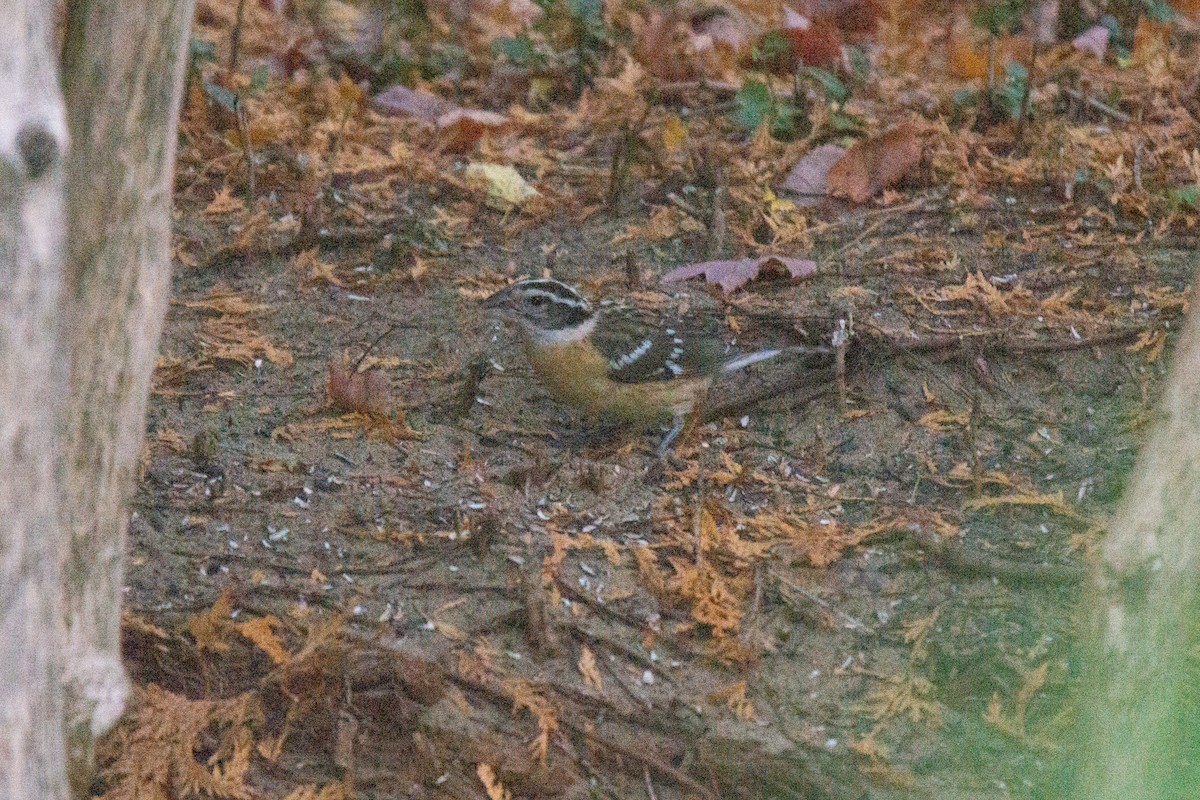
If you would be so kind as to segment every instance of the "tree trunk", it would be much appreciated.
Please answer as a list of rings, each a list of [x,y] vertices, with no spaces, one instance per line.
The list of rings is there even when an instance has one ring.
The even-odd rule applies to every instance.
[[[170,287],[170,237],[175,148],[193,0],[70,0],[63,53],[63,82],[72,146],[65,168],[69,187],[63,316],[70,372],[70,395],[64,437],[66,502],[63,511],[71,539],[65,574],[68,608],[66,665],[68,752],[74,793],[84,797],[91,776],[93,739],[111,727],[123,710],[128,685],[120,659],[119,625],[126,544],[127,510],[143,440],[147,398]]]
[[[0,782],[0,798],[65,799],[60,658],[65,623],[62,572],[67,540],[58,518],[56,426],[67,395],[56,324],[62,279],[63,180],[62,155],[66,146],[66,129],[53,56],[54,0],[10,0],[0,5],[0,521]]]
[[[1086,655],[1091,682],[1087,683],[1075,796],[1087,800],[1139,800],[1153,798],[1195,797],[1200,780],[1200,652],[1196,649],[1200,639],[1200,294],[1193,292],[1187,327],[1177,349],[1156,424],[1138,460],[1123,505],[1104,544],[1103,557],[1088,609],[1093,615],[1092,646]]]

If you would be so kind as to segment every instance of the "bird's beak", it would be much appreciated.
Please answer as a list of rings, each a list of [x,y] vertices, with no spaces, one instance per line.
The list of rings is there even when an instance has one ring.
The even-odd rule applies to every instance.
[[[483,308],[491,310],[502,310],[511,307],[511,293],[505,288],[494,293],[483,301]]]

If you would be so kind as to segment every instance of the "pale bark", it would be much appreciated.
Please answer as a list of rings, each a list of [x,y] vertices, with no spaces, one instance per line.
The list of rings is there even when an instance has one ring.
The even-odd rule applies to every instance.
[[[65,166],[69,189],[64,314],[70,373],[70,397],[64,441],[65,518],[72,538],[65,574],[68,601],[67,690],[68,755],[76,794],[83,792],[90,774],[93,738],[111,727],[123,710],[128,685],[120,659],[119,625],[126,542],[127,508],[143,440],[147,397],[170,286],[170,236],[175,145],[194,0],[72,0],[69,4],[63,63],[63,84],[73,145]]]
[[[1086,654],[1090,680],[1084,687],[1085,702],[1075,796],[1083,800],[1141,800],[1145,798],[1195,797],[1200,780],[1200,668],[1200,383],[1200,295],[1193,291],[1189,321],[1176,351],[1155,426],[1139,457],[1122,506],[1103,545],[1103,558],[1086,610],[1092,615],[1091,648]]]
[[[63,183],[62,162],[66,133],[52,47],[54,3],[50,0],[10,0],[0,4],[0,676],[0,798],[65,799],[60,660],[64,620],[62,570],[67,541],[58,519],[55,428],[67,395],[55,322],[60,298]]]

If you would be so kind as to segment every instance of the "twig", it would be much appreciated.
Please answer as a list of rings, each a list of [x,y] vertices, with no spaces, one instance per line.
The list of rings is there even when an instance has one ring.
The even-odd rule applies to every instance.
[[[697,459],[697,474],[695,506],[693,512],[694,562],[698,568],[703,565],[703,546],[702,542],[705,489],[704,460],[702,451],[701,458]]]
[[[699,221],[704,222],[705,216],[702,211],[681,198],[675,192],[670,192],[667,196],[668,201],[673,205]]]
[[[248,204],[252,212],[256,195],[256,180],[255,159],[251,140],[246,107],[239,94],[235,103],[235,112],[240,137],[242,141],[244,160],[246,165],[248,190]]]
[[[643,765],[643,775],[649,800],[657,800],[648,766]]]
[[[235,23],[231,31],[229,69],[234,72],[237,68],[238,64],[242,29],[243,25],[246,0],[239,0],[236,12]]]
[[[603,749],[610,750],[623,758],[631,760],[642,765],[644,769],[649,769],[672,780],[680,786],[700,795],[708,800],[718,800],[716,795],[709,789],[674,767],[658,758],[649,754],[646,749],[632,750],[612,740],[601,737],[594,729],[589,730],[567,718],[562,718],[559,722]]]
[[[848,344],[851,334],[853,320],[852,311],[849,316],[850,324],[846,318],[838,319],[838,326],[835,330],[832,339],[834,350],[834,368],[835,382],[838,394],[839,412],[845,414],[847,405],[846,368],[846,355]]]
[[[1017,143],[1023,142],[1025,128],[1031,101],[1032,88],[1035,76],[1035,69],[1041,43],[1039,39],[1035,38],[1032,46],[1029,64],[1026,70],[1026,76],[1025,85],[1016,125],[1016,139]]]
[[[1091,571],[1083,566],[1026,563],[970,552],[959,543],[952,543],[937,534],[919,529],[901,528],[897,530],[908,534],[944,568],[952,572],[965,575],[988,578],[993,577],[1006,584],[1027,585],[1076,585],[1086,580]]]
[[[1072,98],[1083,102],[1087,105],[1120,121],[1125,122],[1130,122],[1132,118],[1128,114],[1117,109],[1093,97],[1086,95],[1070,87],[1060,87],[1060,91]]]
[[[725,182],[722,174],[718,172],[717,182],[711,196],[712,207],[708,227],[708,258],[713,259],[719,258],[724,250],[726,237],[726,224],[724,208]]]
[[[354,363],[350,371],[351,373],[355,373],[363,362],[381,341],[393,332],[399,327],[396,323],[393,323],[382,333],[377,336],[367,347],[359,358]]]
[[[789,580],[776,576],[781,586],[804,597],[829,613],[841,619],[848,630],[870,634],[874,634],[874,630],[859,619],[835,608],[829,603],[820,597]]]

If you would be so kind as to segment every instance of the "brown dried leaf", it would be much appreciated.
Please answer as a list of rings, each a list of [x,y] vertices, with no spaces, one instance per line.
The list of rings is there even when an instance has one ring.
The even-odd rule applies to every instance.
[[[833,196],[844,196],[856,203],[862,203],[906,177],[921,161],[921,143],[916,131],[910,124],[902,123],[875,137],[857,142],[830,168],[827,178],[827,192]]]
[[[751,280],[775,272],[794,279],[802,278],[815,272],[817,265],[815,261],[791,257],[767,256],[766,257],[708,261],[683,266],[672,270],[662,276],[661,281],[665,283],[685,280],[703,275],[706,281],[720,285],[723,291],[727,294],[739,288]]]
[[[508,127],[509,119],[504,115],[488,111],[458,108],[447,112],[437,118],[436,125],[439,135],[439,144],[445,150],[452,152],[463,152],[469,149],[486,133],[500,133]]]
[[[834,19],[827,16],[820,16],[810,19],[799,15],[789,16],[785,15],[785,26],[782,32],[784,37],[790,42],[791,48],[788,71],[792,71],[800,64],[804,64],[826,68],[836,66],[841,60],[843,37]]]
[[[800,159],[789,172],[784,180],[783,188],[791,192],[812,197],[823,197],[826,193],[828,174],[832,166],[842,158],[846,152],[845,148],[835,144],[829,143],[816,148]]]
[[[345,356],[329,360],[327,367],[327,396],[332,406],[340,411],[360,413],[375,416],[387,416],[394,406],[387,375],[380,370],[372,369],[360,372],[353,371]]]

